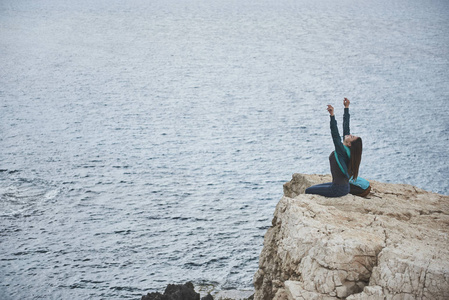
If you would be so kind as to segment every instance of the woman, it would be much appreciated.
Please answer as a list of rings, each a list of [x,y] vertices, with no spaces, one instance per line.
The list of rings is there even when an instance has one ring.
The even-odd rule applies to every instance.
[[[349,109],[350,101],[346,98],[344,98],[344,102],[343,133],[343,143],[341,140],[334,114],[334,108],[329,104],[327,109],[330,114],[330,125],[331,133],[335,149],[329,157],[332,176],[332,182],[312,186],[306,189],[305,194],[316,194],[328,197],[339,197],[348,194],[350,190],[349,179],[352,177],[355,181],[358,175],[362,152],[362,138],[350,134],[349,125],[349,118],[350,120]]]

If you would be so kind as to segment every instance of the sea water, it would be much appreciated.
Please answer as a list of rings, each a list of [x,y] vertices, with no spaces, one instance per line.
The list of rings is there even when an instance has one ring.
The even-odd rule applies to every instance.
[[[138,299],[149,291],[162,291],[167,284],[191,281],[196,285],[221,289],[251,290],[264,235],[271,222],[274,209],[293,172],[329,174],[328,154],[332,151],[327,104],[333,105],[341,129],[344,97],[351,99],[351,132],[363,138],[364,149],[360,176],[377,181],[412,184],[430,191],[449,194],[449,111],[449,2],[441,0],[344,0],[340,1],[270,0],[106,0],[1,0],[0,9],[0,291],[1,299]]]

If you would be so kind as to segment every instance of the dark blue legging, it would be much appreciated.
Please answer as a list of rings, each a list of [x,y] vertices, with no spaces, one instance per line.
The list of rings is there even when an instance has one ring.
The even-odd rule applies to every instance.
[[[340,197],[348,194],[350,190],[349,182],[347,185],[340,185],[329,182],[330,183],[325,183],[312,186],[306,189],[305,192],[307,194],[316,194],[321,195],[327,197]]]

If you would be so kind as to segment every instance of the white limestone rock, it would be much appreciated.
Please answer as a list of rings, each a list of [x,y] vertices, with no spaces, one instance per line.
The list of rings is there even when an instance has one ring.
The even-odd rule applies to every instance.
[[[364,198],[350,195],[338,198],[327,198],[316,195],[304,195],[304,190],[309,186],[331,180],[330,176],[294,174],[292,180],[284,185],[284,196],[277,205],[272,223],[265,236],[264,247],[260,256],[259,269],[254,277],[255,299],[305,299],[346,299],[350,300],[379,299],[449,299],[449,197],[425,191],[409,185],[397,184],[388,184],[371,181],[372,191],[368,198]]]

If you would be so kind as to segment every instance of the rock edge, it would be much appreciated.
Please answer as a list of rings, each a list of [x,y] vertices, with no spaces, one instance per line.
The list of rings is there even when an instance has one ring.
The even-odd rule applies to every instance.
[[[264,246],[259,259],[259,269],[254,276],[255,300],[282,299],[326,300],[337,299],[359,300],[396,299],[449,299],[449,196],[428,192],[410,185],[400,184],[390,184],[370,181],[372,188],[371,194],[366,198],[349,195],[338,198],[328,198],[316,195],[304,195],[304,189],[314,184],[331,181],[330,175],[316,175],[294,174],[291,181],[284,185],[284,196],[277,205],[272,222],[272,227],[268,229],[264,239]]]

